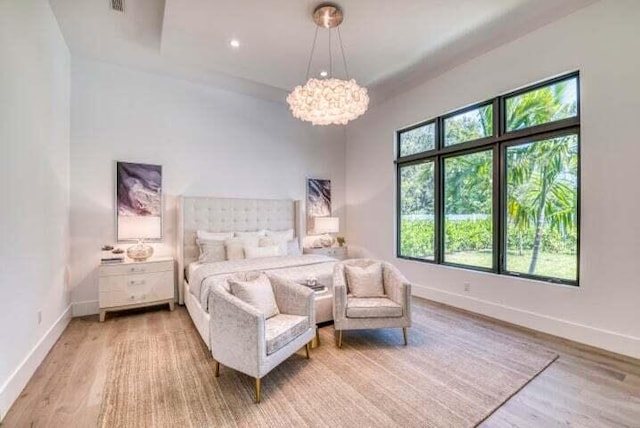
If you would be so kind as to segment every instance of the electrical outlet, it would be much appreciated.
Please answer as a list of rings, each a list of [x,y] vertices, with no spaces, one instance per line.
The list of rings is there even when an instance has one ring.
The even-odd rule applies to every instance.
[[[37,314],[38,320],[38,324],[41,324],[42,320],[42,311],[38,311]]]
[[[466,292],[470,292],[471,284],[469,282],[465,282],[464,285],[464,291]]]

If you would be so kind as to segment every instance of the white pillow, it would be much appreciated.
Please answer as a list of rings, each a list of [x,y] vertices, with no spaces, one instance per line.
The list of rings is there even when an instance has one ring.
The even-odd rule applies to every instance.
[[[288,253],[287,243],[294,239],[294,233],[293,229],[290,229],[282,231],[273,231],[267,230],[266,233],[267,239],[269,239],[279,246],[281,255],[287,255]]]
[[[266,275],[262,274],[255,279],[247,281],[241,281],[230,279],[229,282],[231,293],[238,298],[252,306],[264,314],[267,319],[277,315],[280,313],[270,281]]]
[[[364,267],[349,265],[344,266],[345,272],[347,279],[347,285],[350,293],[355,297],[380,297],[385,295],[384,290],[382,264],[377,262],[376,262]]]
[[[287,249],[286,254],[292,256],[298,256],[302,255],[302,252],[299,245],[299,241],[296,239],[287,242]]]
[[[200,253],[198,261],[203,263],[223,261],[226,260],[226,255],[224,241],[220,240],[213,240],[197,239],[196,241],[200,249]]]
[[[235,237],[245,238],[247,237],[256,238],[265,237],[266,235],[266,231],[264,230],[259,230],[261,231],[257,231],[245,232],[246,231],[240,232],[235,232]]]
[[[244,250],[245,257],[248,259],[268,257],[272,257],[281,255],[280,251],[280,247],[277,245],[271,245],[273,246],[251,247],[245,247]]]
[[[240,260],[245,258],[244,248],[245,248],[244,240],[240,238],[232,238],[224,241],[224,245],[226,252],[226,259],[231,261],[236,260]]]
[[[276,231],[266,230],[266,236],[272,238],[273,238],[279,241],[280,240],[290,241],[294,239],[294,230],[292,229],[288,229],[286,230]]]
[[[198,239],[203,240],[216,240],[223,241],[230,238],[233,238],[235,232],[210,232],[203,230],[197,230],[196,234]]]

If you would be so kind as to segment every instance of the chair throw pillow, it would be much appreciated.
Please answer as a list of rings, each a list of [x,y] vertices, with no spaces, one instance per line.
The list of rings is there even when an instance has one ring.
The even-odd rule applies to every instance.
[[[345,265],[345,271],[349,292],[355,297],[380,297],[385,295],[383,282],[382,263],[373,263],[365,267],[361,267],[352,265]]]
[[[267,276],[263,274],[261,274],[253,280],[241,281],[234,279],[229,280],[230,289],[232,294],[241,300],[257,309],[265,315],[265,319],[267,319],[280,314],[276,301],[272,286]]]

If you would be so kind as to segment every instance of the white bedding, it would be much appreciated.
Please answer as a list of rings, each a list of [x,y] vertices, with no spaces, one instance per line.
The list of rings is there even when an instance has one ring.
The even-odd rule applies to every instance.
[[[206,263],[191,263],[188,269],[189,290],[198,300],[202,308],[209,314],[209,288],[217,281],[223,280],[236,273],[254,271],[263,271],[276,274],[295,281],[304,281],[311,276],[316,277],[320,282],[328,285],[332,283],[333,268],[337,260],[323,255],[303,255],[299,256],[284,256]]]

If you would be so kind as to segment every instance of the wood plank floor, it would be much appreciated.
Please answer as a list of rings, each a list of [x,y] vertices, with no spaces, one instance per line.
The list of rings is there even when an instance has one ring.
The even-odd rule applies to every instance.
[[[416,311],[427,311],[445,325],[463,323],[481,340],[483,336],[501,334],[518,341],[529,342],[558,353],[561,357],[502,406],[480,426],[487,427],[547,427],[564,426],[587,427],[640,427],[640,361],[517,327],[414,297],[413,305]],[[179,308],[171,313],[165,310],[136,311],[113,315],[104,323],[99,323],[96,316],[73,319],[61,337],[31,380],[2,423],[2,427],[26,427],[35,426],[58,427],[94,427],[98,419],[107,370],[116,343],[124,339],[133,339],[166,332],[179,334],[184,328],[195,329],[185,309]],[[321,346],[335,346],[325,341]]]

